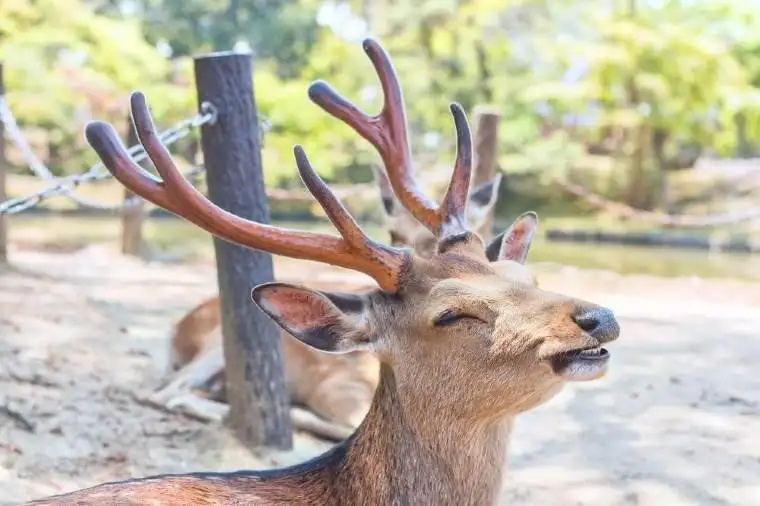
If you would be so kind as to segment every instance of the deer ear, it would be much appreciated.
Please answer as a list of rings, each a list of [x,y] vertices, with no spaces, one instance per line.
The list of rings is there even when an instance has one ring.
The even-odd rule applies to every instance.
[[[499,256],[505,232],[503,232],[492,238],[486,247],[486,257],[490,262],[494,262],[499,260]]]
[[[469,202],[471,206],[482,208],[484,207],[491,208],[495,205],[497,199],[500,183],[503,175],[499,172],[494,178],[471,190],[469,197]]]
[[[288,284],[275,282],[256,286],[252,291],[252,300],[283,329],[307,345],[322,351],[340,353],[370,347],[371,341],[365,316],[367,305],[365,296],[356,294],[319,292]]]
[[[523,264],[526,262],[527,256],[531,245],[534,239],[538,223],[537,215],[533,212],[526,212],[516,219],[507,231],[493,238],[486,249],[486,255],[489,261],[510,260]]]
[[[491,235],[492,231],[490,226],[491,222],[490,218],[493,216],[495,207],[498,199],[499,187],[502,177],[500,173],[494,178],[471,191],[468,198],[468,221],[472,230],[473,230],[483,237],[487,237]]]
[[[393,216],[397,207],[396,197],[385,170],[373,164],[373,172],[375,181],[380,190],[383,208],[388,216]]]

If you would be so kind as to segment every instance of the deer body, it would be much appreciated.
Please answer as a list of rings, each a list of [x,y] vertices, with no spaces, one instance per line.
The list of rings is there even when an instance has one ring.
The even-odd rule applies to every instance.
[[[131,191],[179,215],[223,239],[276,254],[319,261],[369,274],[378,287],[365,294],[324,292],[279,282],[260,285],[252,290],[252,300],[284,330],[305,345],[328,354],[371,352],[380,364],[379,383],[368,414],[355,433],[336,448],[304,464],[274,471],[158,477],[108,484],[33,503],[53,505],[151,504],[372,505],[432,504],[477,506],[497,503],[506,461],[506,443],[514,417],[552,398],[567,382],[596,380],[606,373],[610,354],[602,346],[618,338],[620,329],[612,311],[592,303],[539,289],[524,264],[538,223],[534,213],[525,213],[488,245],[468,228],[466,213],[472,161],[472,141],[465,113],[456,103],[450,106],[457,135],[457,154],[450,185],[439,205],[424,196],[413,177],[402,94],[389,57],[377,43],[368,39],[363,46],[378,73],[386,100],[380,115],[369,117],[323,82],[313,83],[309,90],[310,98],[329,113],[345,122],[377,148],[397,199],[435,238],[429,259],[406,249],[383,245],[368,238],[314,170],[301,146],[293,149],[301,179],[338,230],[341,237],[282,229],[249,221],[222,211],[184,180],[158,138],[142,93],[132,95],[132,114],[139,139],[162,178],[161,183],[148,176],[132,161],[110,124],[94,123],[87,126],[87,139],[112,174]]]
[[[383,366],[377,393],[365,420],[353,436],[318,457],[298,465],[271,471],[244,471],[225,473],[197,473],[181,475],[166,475],[101,485],[62,496],[29,503],[29,505],[48,506],[152,504],[157,506],[254,504],[258,506],[332,506],[429,504],[459,506],[482,506],[496,503],[501,488],[507,441],[512,422],[511,417],[494,424],[472,426],[440,413],[434,439],[425,423],[429,416],[420,412],[411,399],[404,399],[389,368]]]

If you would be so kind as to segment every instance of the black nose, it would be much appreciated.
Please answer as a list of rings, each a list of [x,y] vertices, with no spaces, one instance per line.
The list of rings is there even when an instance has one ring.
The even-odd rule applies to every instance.
[[[620,332],[620,328],[613,312],[609,309],[602,307],[598,307],[591,309],[585,309],[574,315],[573,319],[580,328],[596,339],[601,343],[609,342],[617,338]]]

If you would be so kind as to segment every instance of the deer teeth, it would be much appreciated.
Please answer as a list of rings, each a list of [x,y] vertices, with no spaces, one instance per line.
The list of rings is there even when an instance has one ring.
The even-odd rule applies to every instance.
[[[591,349],[583,350],[579,352],[580,355],[591,356],[599,356],[601,353],[601,347]]]

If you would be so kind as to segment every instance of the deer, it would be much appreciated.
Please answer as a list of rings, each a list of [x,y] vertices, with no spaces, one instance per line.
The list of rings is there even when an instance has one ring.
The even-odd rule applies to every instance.
[[[359,425],[369,408],[378,380],[379,363],[371,353],[364,351],[335,355],[321,353],[307,346],[283,331],[281,337],[287,385],[292,405],[305,407],[309,412],[293,407],[290,412],[295,429],[306,430],[324,438],[338,440],[344,439]],[[152,404],[181,409],[203,419],[219,421],[226,416],[227,407],[218,403],[226,403],[225,377],[222,352],[221,313],[219,296],[214,296],[203,301],[182,317],[173,327],[170,342],[170,367],[173,372],[193,363],[193,367],[174,375],[167,385],[152,395]],[[429,257],[433,254],[434,236],[408,213],[396,199],[387,176],[383,170],[373,166],[382,201],[382,206],[391,245],[399,247],[411,246],[418,255]],[[496,204],[501,174],[498,175],[470,192],[468,203],[476,212],[468,215],[470,226],[482,237],[491,237],[491,231],[487,229],[488,219]],[[325,290],[368,291],[371,287],[322,281],[314,287]],[[188,390],[212,402],[186,396]]]
[[[203,300],[184,315],[172,326],[170,338],[169,363],[167,369],[169,373],[179,370],[205,350],[214,345],[221,339],[221,335],[217,332],[221,324],[220,296],[214,295]],[[373,166],[373,170],[375,181],[380,191],[385,228],[388,230],[390,244],[399,247],[412,247],[418,255],[431,256],[435,237],[417,221],[396,199],[387,176],[383,170]],[[488,219],[494,211],[498,198],[498,190],[503,175],[499,174],[470,192],[468,210],[474,210],[468,216],[470,226],[483,238],[490,239],[491,231],[487,230]],[[364,285],[333,283],[321,281],[318,286],[327,290],[346,289],[350,291],[372,287]]]
[[[277,469],[205,472],[155,476],[108,483],[28,503],[39,505],[149,504],[364,505],[377,504],[496,505],[505,473],[508,437],[516,417],[547,402],[569,383],[597,380],[607,374],[611,355],[605,346],[619,338],[620,326],[613,311],[608,307],[535,287],[525,263],[538,226],[538,216],[531,210],[519,216],[505,232],[487,244],[467,227],[466,211],[472,166],[472,140],[468,119],[460,104],[450,103],[456,138],[456,154],[450,182],[440,204],[423,194],[413,174],[403,95],[388,53],[375,39],[366,39],[362,45],[382,85],[384,104],[374,117],[357,108],[324,80],[310,84],[308,97],[330,115],[346,124],[378,150],[393,189],[402,205],[437,238],[432,258],[423,258],[411,249],[382,244],[367,236],[312,166],[302,145],[294,146],[295,163],[302,181],[341,236],[295,230],[254,222],[222,210],[200,193],[183,177],[157,135],[144,94],[136,90],[131,96],[131,113],[138,136],[161,178],[160,182],[142,171],[130,158],[113,125],[98,120],[85,126],[86,139],[110,172],[125,188],[226,241],[273,254],[346,268],[369,275],[377,285],[368,293],[327,292],[284,282],[265,283],[252,288],[251,300],[283,329],[309,347],[334,355],[363,349],[374,354],[380,363],[378,385],[368,414],[349,438],[305,463]]]

